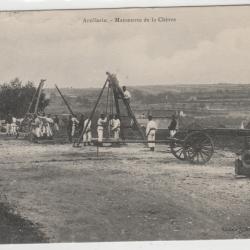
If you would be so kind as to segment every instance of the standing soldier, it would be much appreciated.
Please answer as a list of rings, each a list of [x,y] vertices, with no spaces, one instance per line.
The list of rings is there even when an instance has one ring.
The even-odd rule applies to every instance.
[[[84,146],[88,145],[86,144],[91,145],[92,138],[91,129],[91,121],[88,117],[84,122],[84,128],[82,129],[86,129],[84,134],[83,135],[83,140]]]
[[[157,128],[157,125],[155,121],[153,121],[153,119],[152,115],[149,115],[148,118],[149,121],[148,121],[146,129],[147,140],[150,142],[148,142],[148,146],[152,152],[153,150],[154,152],[155,146],[155,136]]]
[[[56,114],[53,120],[54,120],[54,127],[55,131],[59,131],[59,119],[57,115]]]
[[[114,134],[114,139],[117,141],[119,141],[120,135],[120,120],[118,115],[116,114],[113,120],[113,125],[112,123],[113,127],[112,125],[112,130]]]
[[[101,147],[102,146],[103,138],[103,133],[104,127],[107,122],[107,117],[104,117],[106,116],[102,113],[100,116],[100,117],[97,122],[97,129],[98,139],[98,143]]]
[[[46,129],[47,130],[46,128],[47,124],[45,112],[42,112],[41,116],[38,116],[38,118],[39,118],[41,122],[40,125],[40,129],[41,137],[47,137],[47,133]]]
[[[52,126],[53,128],[53,123],[54,123],[53,119],[52,119],[50,114],[48,114],[46,118],[46,135],[48,138],[52,138],[53,137]]]
[[[32,123],[31,124],[32,128],[33,127],[32,131],[36,138],[37,139],[41,137],[41,123],[42,123],[38,116],[35,114],[34,113],[34,118]]]
[[[75,134],[77,125],[79,124],[79,121],[77,120],[76,115],[73,115],[72,120],[72,125],[71,136],[72,138]]]
[[[177,122],[176,119],[175,115],[172,115],[172,119],[170,125],[169,124],[168,128],[170,132],[170,137],[174,137],[176,133]]]
[[[12,119],[11,127],[11,131],[12,135],[16,136],[17,134],[17,121],[16,117],[13,116]]]

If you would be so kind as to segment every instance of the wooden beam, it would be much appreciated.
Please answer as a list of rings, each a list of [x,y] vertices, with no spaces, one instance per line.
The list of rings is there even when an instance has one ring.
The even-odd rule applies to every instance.
[[[41,79],[38,90],[38,95],[36,101],[34,112],[36,115],[37,113],[39,104],[42,91],[43,85],[44,87],[44,83],[46,80],[45,79]]]
[[[70,106],[61,92],[57,85],[55,85],[55,87],[59,93],[64,102],[68,109],[70,113],[70,114],[74,116],[75,115],[73,111]]]

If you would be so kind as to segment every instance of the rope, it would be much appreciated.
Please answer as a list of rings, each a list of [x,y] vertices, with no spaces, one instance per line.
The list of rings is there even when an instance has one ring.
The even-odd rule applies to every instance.
[[[110,108],[110,112],[113,116],[113,97],[112,88],[110,94],[111,94],[111,98],[110,101],[111,99],[110,103],[111,101]]]
[[[107,98],[106,107],[106,111],[105,112],[107,116],[108,110],[109,96],[109,92],[110,88],[108,86]]]
[[[109,114],[112,115],[112,119],[113,119],[113,115],[112,106],[113,105],[112,100],[112,88],[110,88],[110,92],[109,95],[110,93],[109,101],[110,99],[109,106]],[[109,123],[108,130],[108,135],[110,138],[111,134],[111,128]]]

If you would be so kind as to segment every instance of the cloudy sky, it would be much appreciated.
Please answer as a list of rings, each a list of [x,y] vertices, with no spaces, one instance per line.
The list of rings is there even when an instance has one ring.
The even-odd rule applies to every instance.
[[[37,82],[42,78],[47,78],[46,86],[51,88],[55,83],[61,87],[99,87],[104,84],[106,71],[116,73],[121,83],[126,85],[179,84],[197,83],[198,84],[227,82],[232,83],[250,83],[250,7],[241,6],[236,7],[166,8],[155,9],[91,10],[12,12],[0,12],[0,83],[19,77],[23,81],[31,80]],[[109,22],[107,23],[84,23],[83,18],[106,18],[113,21],[115,17],[126,18],[175,18],[176,22],[122,23]]]

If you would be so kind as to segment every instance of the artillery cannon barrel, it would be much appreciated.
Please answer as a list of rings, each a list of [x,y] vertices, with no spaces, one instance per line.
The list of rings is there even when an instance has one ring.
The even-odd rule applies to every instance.
[[[233,136],[250,136],[250,129],[246,129],[228,128],[205,128],[203,129],[196,129],[187,131],[189,132],[195,132],[197,131],[206,133],[210,135]]]
[[[160,140],[155,140],[155,141],[134,139],[132,140],[119,140],[119,141],[107,139],[103,139],[103,143],[124,143],[131,144],[135,143],[133,144],[140,143],[162,143],[179,142],[184,142],[184,140],[182,140],[174,138],[166,138],[168,139]],[[93,142],[97,142],[98,140],[97,138],[93,138],[92,140]]]

